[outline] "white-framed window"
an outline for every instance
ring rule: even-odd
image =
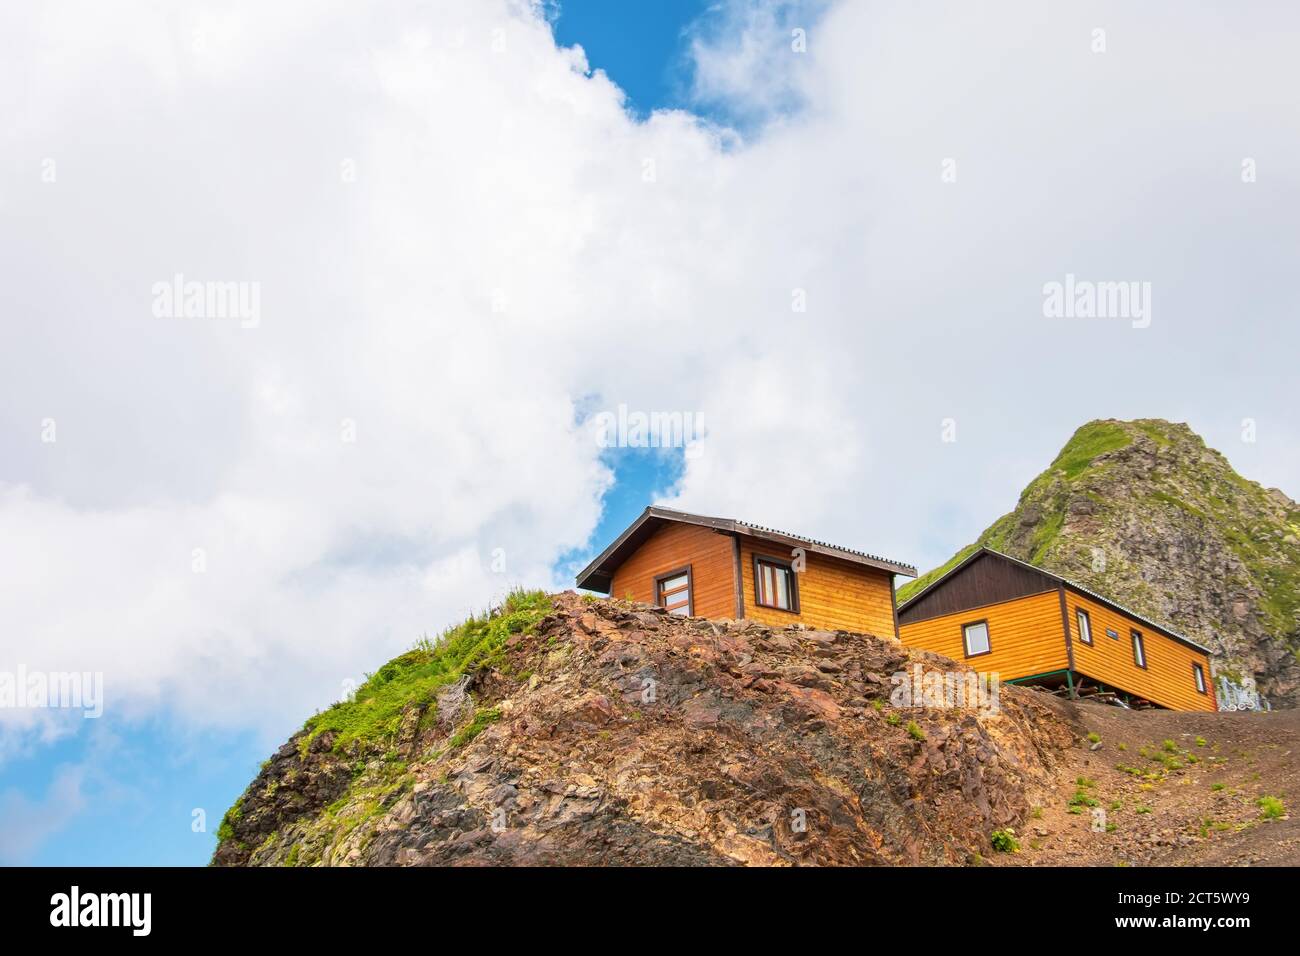
[[[1194,662],[1192,665],[1196,690],[1198,693],[1207,694],[1207,688],[1205,674],[1204,670],[1201,664]]]
[[[671,615],[689,616],[693,613],[692,596],[692,579],[690,566],[656,577],[656,600],[659,605],[665,607]]]
[[[991,649],[988,624],[986,620],[964,624],[962,628],[965,657],[971,657],[990,653]]]
[[[1079,636],[1081,643],[1089,645],[1093,643],[1090,625],[1090,618],[1088,612],[1081,608],[1076,608]]]
[[[1133,630],[1131,633],[1134,661],[1137,667],[1145,669],[1147,666],[1147,660],[1145,656],[1145,652],[1143,636],[1139,631]]]

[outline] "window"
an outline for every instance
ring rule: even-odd
[[[1117,631],[1108,627],[1106,630],[1106,635],[1110,638],[1115,640],[1119,640],[1119,635]]]
[[[1090,620],[1088,612],[1081,608],[1076,608],[1076,612],[1078,624],[1079,636],[1081,643],[1089,645],[1093,643],[1090,626]]]
[[[1205,675],[1202,665],[1194,662],[1192,666],[1194,676],[1195,686],[1198,693],[1207,694]]]
[[[689,616],[693,614],[692,593],[692,578],[690,566],[656,577],[656,600],[659,605],[665,607],[671,615]]]
[[[1140,668],[1147,669],[1147,661],[1145,655],[1143,636],[1139,631],[1133,630],[1131,633],[1133,652],[1135,664]]]
[[[790,611],[798,614],[799,608],[796,576],[791,564],[779,559],[756,555],[754,559],[755,597],[757,606]]]
[[[963,639],[966,658],[991,653],[991,648],[987,621],[979,621],[963,625]]]

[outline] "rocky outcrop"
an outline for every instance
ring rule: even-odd
[[[1051,466],[1025,489],[1014,511],[998,520],[953,561],[982,544],[1064,575],[1175,629],[1221,653],[1214,663],[1215,671],[1235,681],[1255,682],[1274,706],[1295,706],[1300,690],[1300,507],[1279,489],[1267,489],[1238,475],[1225,458],[1184,425],[1159,420],[1117,421],[1092,421],[1078,430]],[[900,592],[902,600],[931,578],[929,574]]]
[[[618,601],[591,601],[566,592],[533,628],[510,636],[492,662],[470,670],[431,700],[411,700],[390,736],[339,745],[331,732],[302,731],[277,751],[224,822],[216,865],[512,865],[581,864],[638,865],[953,864],[988,856],[992,831],[1022,823],[1078,735],[1046,697],[1016,688],[1002,688],[997,709],[892,707],[893,675],[919,664],[923,672],[963,670],[952,662],[881,637],[668,616],[660,609]]]

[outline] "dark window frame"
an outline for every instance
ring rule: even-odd
[[[1142,632],[1136,629],[1131,629],[1131,643],[1135,666],[1145,670],[1148,669],[1148,659],[1145,646],[1145,641]]]
[[[753,556],[754,598],[754,607],[794,614],[800,614],[800,601],[798,585],[798,575],[791,561],[771,555],[754,552]],[[762,602],[762,594],[760,568],[764,563],[787,571],[791,607],[783,608],[774,604],[770,604]]]
[[[987,618],[965,622],[961,626],[961,631],[963,650],[966,658],[971,658],[988,655],[992,653],[991,629]],[[970,652],[969,644],[967,638],[967,629],[981,624],[984,626],[988,648],[987,650],[974,653]]]
[[[654,580],[654,587],[655,605],[666,608],[662,587],[663,582],[685,575],[687,579],[686,589],[687,593],[687,616],[694,616],[694,592],[692,567],[690,564],[656,576]]]
[[[1076,626],[1079,632],[1079,639],[1081,643],[1089,646],[1093,646],[1093,641],[1090,616],[1089,612],[1084,608],[1076,606]]]
[[[1193,661],[1191,665],[1193,673],[1194,685],[1198,693],[1208,696],[1208,679],[1203,666],[1201,663]]]

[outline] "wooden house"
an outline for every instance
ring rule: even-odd
[[[1217,710],[1208,649],[1078,584],[988,548],[981,548],[901,605],[898,611],[902,643],[964,661],[981,672],[998,673],[1002,681],[1067,687],[1073,697],[1082,688],[1113,692],[1128,700],[1179,710]]]
[[[898,637],[894,587],[895,575],[917,576],[914,566],[749,523],[650,507],[576,577],[579,588],[665,607],[671,613],[715,618],[754,619],[777,627],[798,622],[817,629],[843,630]]]

